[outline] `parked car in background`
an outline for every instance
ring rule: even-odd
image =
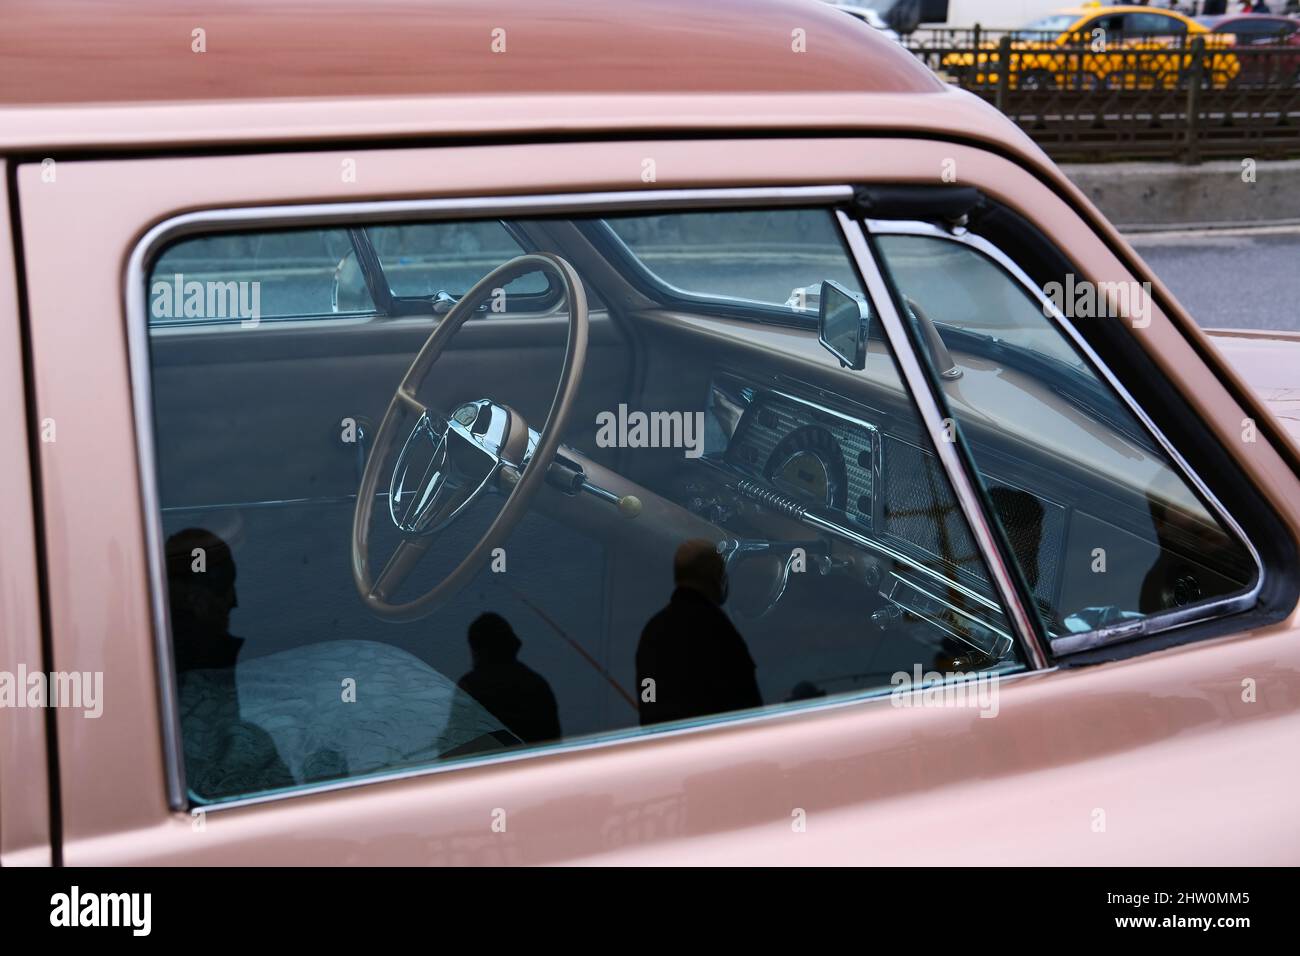
[[[1241,64],[1240,81],[1253,84],[1274,82],[1280,80],[1300,84],[1300,20],[1291,17],[1256,14],[1233,14],[1213,17],[1200,17],[1197,22],[1216,34],[1231,35],[1234,39],[1236,48],[1246,50],[1238,58]],[[1251,48],[1278,46],[1291,47],[1296,51],[1271,54],[1250,53]]]
[[[1005,29],[1045,14],[1058,6],[1060,0],[856,0],[855,5],[872,10],[885,22],[902,13],[904,8],[908,8],[905,15],[910,19],[915,18],[920,29],[933,28],[969,29],[978,24],[988,29]]]
[[[889,27],[878,10],[871,7],[857,4],[841,3],[834,0],[829,0],[833,6],[845,13],[869,25],[894,41],[898,41],[901,37],[897,32]]]
[[[1229,36],[1212,36],[1206,27],[1177,12],[1142,6],[1102,6],[1096,3],[1061,10],[1026,24],[1012,34],[1009,85],[1022,89],[1140,89],[1176,87],[1192,60],[1183,47],[1189,38],[1203,34],[1211,54],[1207,61],[1206,81],[1217,88],[1233,83],[1240,69],[1237,58],[1229,52],[1217,52],[1233,45]],[[975,83],[997,83],[1000,60],[997,39],[982,43],[983,53],[952,52],[941,59],[941,69],[955,75],[974,75]]]

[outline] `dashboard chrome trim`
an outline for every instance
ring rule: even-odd
[[[980,618],[922,587],[917,583],[895,572],[891,574],[889,583],[881,589],[881,594],[900,608],[925,620],[933,626],[997,661],[1002,661],[1014,646],[1014,638],[1003,629]],[[981,644],[971,632],[971,625],[991,633],[993,640]],[[936,613],[935,606],[971,623],[963,624],[955,620],[944,620],[941,613]],[[916,594],[924,600],[916,600]]]
[[[768,392],[786,400],[837,418],[855,427],[861,428],[870,435],[872,460],[870,468],[871,480],[871,511],[869,517],[871,530],[878,533],[882,522],[882,501],[880,490],[882,486],[883,468],[881,447],[883,437],[879,427],[875,424],[811,400],[778,388],[771,388]],[[851,510],[846,499],[844,511],[846,517],[851,517]]]

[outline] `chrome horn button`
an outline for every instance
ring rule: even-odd
[[[389,492],[389,513],[396,527],[405,534],[418,534],[426,529],[447,479],[447,425],[423,414],[403,445],[393,469]]]
[[[501,450],[510,434],[510,411],[504,407],[485,399],[460,405],[446,421],[423,413],[405,441],[394,465],[389,490],[389,512],[394,525],[405,535],[422,535],[436,532],[454,520],[486,487],[501,465]]]

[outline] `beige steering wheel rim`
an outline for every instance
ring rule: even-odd
[[[402,622],[417,620],[433,612],[442,602],[462,588],[505,540],[526,511],[558,449],[580,385],[585,362],[588,334],[588,309],[581,280],[571,265],[560,257],[546,252],[518,256],[486,275],[457,302],[428,337],[401,380],[387,408],[365,466],[356,501],[351,538],[351,565],[355,587],[370,612],[387,621]],[[569,327],[564,362],[550,410],[527,467],[518,470],[528,439],[527,423],[515,412],[509,410],[515,461],[503,459],[495,480],[512,486],[492,525],[460,564],[431,589],[409,602],[393,603],[389,600],[415,567],[432,542],[431,536],[404,537],[376,579],[369,560],[369,530],[381,470],[399,436],[398,422],[406,410],[421,416],[416,422],[439,419],[415,397],[430,370],[462,326],[493,293],[519,277],[540,270],[550,272],[560,278],[569,308]]]

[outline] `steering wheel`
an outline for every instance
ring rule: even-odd
[[[369,610],[382,619],[398,622],[415,620],[427,615],[466,584],[522,518],[545,477],[571,414],[585,364],[588,333],[588,310],[582,283],[573,266],[557,255],[542,253],[522,255],[498,267],[465,293],[430,334],[400,382],[388,406],[365,466],[355,507],[351,541],[351,566],[356,589]],[[567,347],[557,388],[542,433],[531,432],[525,419],[514,409],[486,398],[466,402],[446,417],[423,404],[415,397],[431,369],[463,325],[495,292],[519,277],[538,271],[550,272],[561,280],[569,308]],[[439,534],[481,496],[495,488],[507,496],[493,523],[460,563],[438,584],[408,603],[392,603],[390,598],[409,576]],[[398,421],[406,411],[418,416],[393,465],[389,483],[388,512],[402,539],[376,578],[372,576],[367,544],[382,462],[387,460],[399,436]]]

